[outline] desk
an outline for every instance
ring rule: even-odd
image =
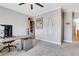
[[[0,38],[0,43],[8,41],[17,40],[23,38],[27,38],[31,36],[12,36],[14,37],[4,38]]]
[[[30,36],[12,36],[14,37],[6,38],[2,38],[0,39],[0,43],[4,44],[8,44],[8,45],[3,47],[0,51],[1,53],[2,51],[3,50],[7,48],[9,49],[8,51],[10,52],[10,46],[11,47],[15,47],[15,48],[17,47],[13,45],[9,45],[16,40],[20,39],[21,41],[21,38],[28,38]]]
[[[10,47],[15,47],[16,48],[16,46],[10,44],[16,40],[14,38],[5,38],[5,39],[0,39],[0,43],[2,43],[2,44],[6,44],[7,46],[5,46],[0,50],[1,53],[3,50],[7,48],[9,49],[8,52],[10,52],[11,49],[10,49]],[[7,44],[8,44],[8,45]]]
[[[1,42],[4,44],[8,44],[8,45],[3,47],[0,51],[1,53],[2,51],[3,50],[7,48],[10,49],[8,51],[9,53],[11,49],[9,48],[11,47],[15,47],[16,49],[16,46],[12,45],[10,45],[11,43],[15,41],[16,40],[10,40],[12,41]]]

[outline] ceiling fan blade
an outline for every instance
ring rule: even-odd
[[[22,5],[26,3],[21,3],[17,5]]]
[[[41,7],[45,7],[43,5],[39,3],[34,3],[37,5]]]
[[[33,4],[29,5],[31,6],[31,10],[33,10]]]

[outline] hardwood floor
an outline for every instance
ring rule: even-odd
[[[79,35],[75,35],[73,40],[75,41],[79,41]]]

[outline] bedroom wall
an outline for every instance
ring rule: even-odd
[[[79,12],[74,12],[74,19],[79,19]]]
[[[34,17],[35,24],[36,24],[36,19],[42,17],[43,17],[43,28],[42,29],[38,29],[35,25],[35,36],[36,39],[45,41],[57,44],[61,44],[62,36],[62,32],[61,34],[62,30],[62,23],[61,12],[61,8],[57,8],[57,9],[50,12],[45,13],[41,15]]]
[[[28,17],[26,15],[13,11],[6,8],[0,6],[0,24],[2,24],[13,25],[13,34],[14,36],[27,35],[27,30],[28,26],[27,19]]]

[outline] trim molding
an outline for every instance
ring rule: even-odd
[[[64,40],[64,42],[72,43],[72,41]]]
[[[61,42],[50,41],[41,39],[36,39],[39,40],[46,41],[47,42],[56,44],[61,46]]]

